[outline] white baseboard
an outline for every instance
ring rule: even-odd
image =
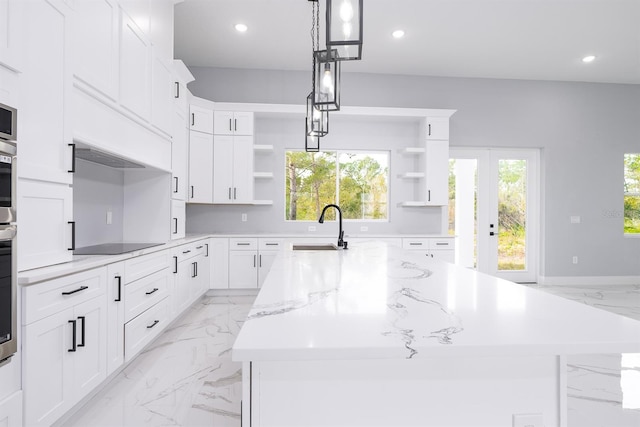
[[[640,276],[539,276],[538,283],[542,285],[568,286],[579,285],[597,285],[601,286],[612,285],[636,285],[640,284]]]

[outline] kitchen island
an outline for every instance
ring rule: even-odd
[[[243,426],[371,426],[375,425],[492,426],[512,426],[512,415],[537,414],[547,427],[566,425],[566,355],[576,354],[640,352],[640,322],[554,296],[527,287],[428,258],[383,243],[371,242],[336,251],[295,251],[287,248],[278,256],[233,347],[233,359],[243,363]]]

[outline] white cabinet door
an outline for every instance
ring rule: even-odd
[[[214,111],[214,134],[219,135],[253,135],[254,131],[254,116],[252,112],[241,112],[219,111]]]
[[[212,135],[200,132],[191,131],[189,141],[189,202],[196,203],[211,203],[213,200],[213,183],[212,170],[214,167],[214,143]]]
[[[67,185],[25,180],[18,180],[18,201],[20,208],[20,229],[18,235],[18,241],[20,252],[18,259],[18,270],[23,270],[70,261],[72,260],[72,230],[75,225],[71,224],[73,211],[72,194],[72,188]]]
[[[132,18],[122,11],[121,16],[122,20],[121,31],[120,56],[120,103],[131,112],[148,121],[150,117],[150,67],[151,47],[148,39]]]
[[[12,394],[0,402],[0,426],[6,427],[17,426],[23,426],[22,407],[23,404],[22,399],[22,391],[19,391]]]
[[[426,169],[425,173],[426,193],[426,201],[428,205],[439,206],[448,205],[448,179],[449,157],[449,143],[445,140],[430,140],[426,142]]]
[[[233,124],[234,116],[233,112],[225,111],[214,111],[214,135],[234,135]]]
[[[257,287],[257,251],[230,251],[229,256],[229,288],[244,289]]]
[[[190,105],[190,112],[189,125],[191,130],[197,131],[209,134],[213,134],[214,121],[213,118],[213,112],[212,110],[194,105]]]
[[[427,140],[449,140],[449,119],[440,117],[427,117],[427,123],[426,136]]]
[[[76,78],[86,83],[104,95],[113,100],[117,100],[118,76],[118,27],[118,6],[114,0],[96,0],[94,1],[79,1],[74,3],[75,16],[74,21],[73,47],[74,51],[74,74]]]
[[[254,189],[253,166],[254,162],[253,139],[251,136],[235,136],[233,140],[233,203],[252,203],[254,196]]]
[[[106,321],[107,316],[106,299],[102,296],[90,300],[78,305],[74,309],[74,316],[76,320],[77,351],[72,355],[74,368],[73,383],[73,403],[79,401],[102,382],[106,377],[107,364],[106,353],[107,334]]]
[[[171,238],[172,240],[184,238],[185,237],[186,215],[186,205],[184,201],[176,200],[172,200],[171,209]]]
[[[191,304],[192,289],[196,275],[196,267],[192,258],[178,263],[178,267],[177,280],[175,290],[175,301],[176,313],[181,313]]]
[[[234,112],[234,135],[254,135],[254,116],[252,112]]]
[[[68,117],[69,95],[72,79],[70,59],[70,45],[71,13],[66,5],[61,1],[29,1],[24,3],[25,18],[22,23],[24,47],[24,70],[20,77],[21,95],[19,147],[20,165],[18,169],[18,177],[69,184],[71,183],[72,149],[67,145],[72,143]]]
[[[260,251],[258,258],[258,287],[261,287],[279,251]]]
[[[174,84],[172,68],[162,59],[158,56],[154,55],[152,66],[151,117],[151,121],[154,126],[168,135],[173,135],[174,97]]]
[[[22,5],[25,0],[4,0],[0,2],[0,28],[4,29],[0,33],[0,64],[17,71],[21,71],[22,65],[22,49],[20,45],[20,33],[23,20]]]
[[[210,289],[229,289],[229,239],[225,238],[212,238],[210,240],[209,255],[211,267],[210,272]]]
[[[455,251],[453,250],[433,250],[429,252],[432,258],[451,263],[455,263]]]
[[[49,426],[68,410],[72,405],[73,397],[73,358],[69,356],[73,348],[73,339],[74,317],[73,308],[63,311],[28,325],[24,328],[23,341],[23,355],[24,367],[23,381],[25,426]]]
[[[175,2],[172,0],[154,0],[149,2],[151,9],[151,14],[149,23],[150,29],[150,38],[152,43],[156,49],[156,54],[164,60],[171,61],[174,56],[173,52],[174,38],[174,6]]]
[[[181,200],[186,200],[187,195],[188,179],[187,171],[188,169],[188,149],[189,131],[186,125],[185,118],[176,112],[173,115],[174,122],[173,122],[172,159],[172,184],[171,193],[172,199]]]
[[[111,374],[124,363],[124,268],[124,262],[107,265],[107,351],[107,376]]]
[[[213,152],[213,203],[233,203],[233,183],[234,153],[234,138],[230,136],[215,135],[213,143],[214,147]]]

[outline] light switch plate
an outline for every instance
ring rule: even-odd
[[[581,223],[581,217],[579,216],[571,216],[570,218],[570,222],[573,224],[577,224]]]
[[[544,427],[543,416],[540,412],[535,414],[513,414],[513,420],[512,427]]]
[[[308,226],[308,231],[311,232],[315,232],[316,230],[316,226]]]

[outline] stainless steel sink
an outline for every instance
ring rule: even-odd
[[[322,244],[294,244],[292,247],[293,250],[298,251],[312,251],[319,250],[323,251],[330,250],[337,250],[337,246],[333,244],[329,243],[324,243]]]

